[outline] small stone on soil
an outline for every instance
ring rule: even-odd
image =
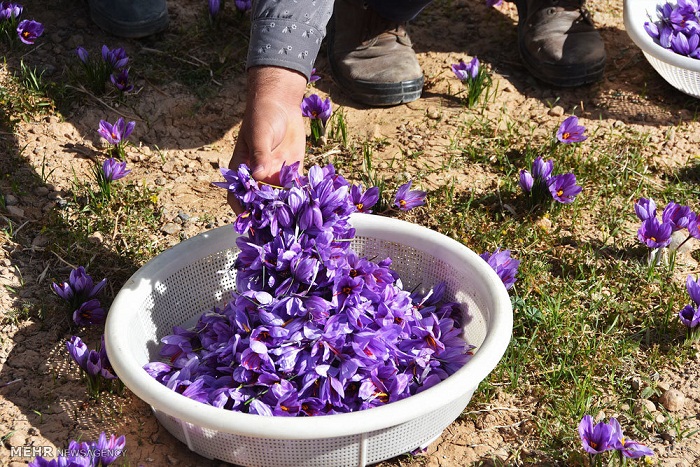
[[[659,398],[659,402],[669,411],[674,412],[678,411],[682,409],[685,403],[685,395],[678,390],[674,389],[669,389]]]

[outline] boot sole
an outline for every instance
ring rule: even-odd
[[[165,30],[168,26],[169,20],[167,9],[158,16],[145,21],[135,22],[127,22],[116,20],[92,7],[90,10],[92,20],[103,30],[111,34],[119,37],[136,39],[149,36]]]
[[[359,80],[348,80],[343,78],[337,71],[331,61],[331,72],[334,80],[339,87],[354,100],[363,104],[370,106],[391,106],[398,105],[415,101],[421,97],[424,80],[422,76],[419,79],[404,81],[397,83],[378,83]]]
[[[519,40],[519,48],[521,59],[530,73],[536,78],[551,85],[559,87],[576,87],[589,84],[592,84],[601,80],[603,75],[606,61],[604,57],[600,62],[586,66],[578,65],[560,66],[537,62],[528,52],[526,47]]]

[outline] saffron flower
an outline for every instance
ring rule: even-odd
[[[72,336],[70,340],[66,342],[66,347],[70,355],[80,368],[86,368],[87,359],[89,352],[86,344],[82,341],[80,337],[76,336]]]
[[[483,92],[490,88],[492,81],[490,75],[481,65],[477,57],[473,57],[467,64],[462,60],[458,63],[451,65],[451,69],[454,74],[461,82],[464,87],[464,91],[466,95],[464,99],[465,103],[468,108],[472,108],[480,99]]]
[[[583,133],[587,130],[583,125],[579,125],[577,116],[570,116],[563,121],[557,132],[557,138],[561,143],[570,144],[585,141],[588,137]]]
[[[664,209],[661,216],[662,222],[670,224],[674,232],[688,227],[691,222],[696,220],[697,216],[688,206],[680,205],[674,202],[669,202]]]
[[[107,64],[112,69],[109,71],[118,70],[126,67],[128,63],[129,59],[124,48],[119,47],[114,49],[109,49],[108,45],[103,45],[101,50],[103,62]]]
[[[34,44],[35,40],[43,34],[44,30],[44,26],[40,23],[33,20],[23,20],[18,24],[17,29],[17,33],[20,39],[23,43],[31,45]]]
[[[686,305],[678,314],[680,322],[687,328],[687,340],[692,341],[697,340],[700,336],[700,284],[689,275],[686,280],[686,289],[693,303]]]
[[[639,240],[650,248],[663,248],[669,245],[671,241],[672,229],[670,224],[660,222],[656,217],[644,220],[638,230],[637,237]]]
[[[553,171],[553,160],[551,159],[544,161],[540,155],[533,160],[532,167],[532,175],[534,178],[545,182],[549,180]]]
[[[100,120],[98,131],[103,138],[113,145],[118,145],[126,140],[133,130],[135,126],[135,122],[125,123],[124,119],[120,117],[113,125],[104,120]]]
[[[302,115],[311,119],[310,123],[311,133],[311,140],[313,144],[322,144],[325,142],[326,124],[332,113],[332,107],[330,98],[322,99],[318,95],[314,94],[303,99],[301,105]]]
[[[322,78],[317,74],[317,70],[316,68],[312,68],[309,79],[309,83],[314,83],[319,80]]]
[[[406,211],[410,210],[416,207],[424,205],[427,194],[425,191],[417,190],[410,190],[412,181],[408,181],[408,182],[400,186],[395,196],[394,205],[401,210]]]
[[[83,64],[87,64],[89,60],[89,53],[84,47],[80,46],[76,48],[76,54]]]
[[[461,81],[471,81],[477,79],[479,72],[480,67],[480,63],[477,57],[473,57],[471,61],[468,64],[461,60],[459,63],[451,65],[451,68],[456,77]]]
[[[73,321],[80,326],[88,326],[96,324],[104,324],[106,316],[106,311],[101,306],[99,300],[95,299],[91,299],[81,304],[73,313]]]
[[[572,203],[576,197],[582,190],[582,188],[576,184],[576,176],[572,173],[567,173],[565,174],[556,175],[550,178],[548,182],[548,187],[553,199],[561,203],[566,204]]]
[[[313,94],[304,98],[301,105],[302,115],[311,119],[314,120],[318,119],[325,125],[332,113],[332,107],[330,98],[322,99],[319,95]]]
[[[62,283],[53,283],[52,288],[57,295],[69,303],[72,308],[76,309],[85,302],[93,298],[103,289],[106,284],[106,278],[95,284],[91,276],[87,274],[83,265],[77,268],[72,270],[69,276],[69,281]]]
[[[594,425],[594,419],[589,415],[585,415],[579,425],[578,429],[582,444],[583,449],[593,456],[609,450],[614,449],[613,427],[607,423],[601,422]]]
[[[92,443],[93,451],[100,453],[99,461],[103,467],[113,464],[117,459],[118,457],[122,456],[125,450],[126,443],[126,439],[124,435],[117,437],[113,434],[111,434],[108,439],[105,432],[100,432],[97,442]]]
[[[700,311],[696,305],[687,304],[679,313],[679,319],[681,323],[691,330],[698,327],[700,324]]]
[[[511,288],[517,280],[516,277],[520,263],[520,261],[512,258],[508,249],[504,250],[497,248],[493,253],[485,252],[480,255],[498,275],[507,290]]]
[[[16,20],[22,14],[23,8],[21,5],[9,2],[0,2],[0,21],[9,21]]]
[[[238,11],[245,12],[251,10],[252,6],[252,0],[235,0],[234,2],[236,7]]]
[[[110,75],[110,80],[112,83],[120,92],[125,93],[132,91],[134,88],[134,86],[128,82],[129,76],[129,69],[124,68]]]
[[[220,0],[208,0],[208,7],[210,18],[215,18],[218,14],[220,10]]]
[[[657,207],[655,203],[652,199],[641,198],[634,204],[635,212],[638,218],[642,221],[644,221],[650,218],[656,217],[656,213]]]
[[[621,453],[624,457],[636,459],[647,456],[651,456],[654,454],[653,450],[642,444],[625,437],[621,426],[615,417],[611,417],[609,423],[612,429],[612,436],[613,448]]]
[[[131,170],[126,168],[127,162],[122,162],[114,158],[109,158],[104,161],[102,167],[104,178],[107,182],[115,181],[123,178],[131,172]]]
[[[363,191],[361,187],[353,185],[350,190],[350,198],[355,207],[357,212],[370,213],[372,212],[371,208],[376,204],[379,199],[379,188],[375,186]]]
[[[531,193],[534,183],[534,179],[532,175],[525,169],[521,169],[519,173],[519,184],[522,189],[525,193]]]

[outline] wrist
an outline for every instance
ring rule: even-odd
[[[305,76],[297,71],[280,67],[270,66],[256,66],[248,69],[247,80],[248,103],[254,106],[256,101],[263,100],[273,100],[289,107],[299,107],[304,96],[306,89],[307,81]]]

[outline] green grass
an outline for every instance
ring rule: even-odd
[[[684,334],[675,315],[688,300],[683,283],[674,272],[661,265],[651,272],[646,265],[646,249],[636,239],[637,222],[632,202],[641,196],[654,198],[661,206],[670,201],[693,204],[700,194],[700,168],[691,162],[686,168],[673,171],[655,163],[647,150],[649,136],[626,128],[603,131],[590,124],[588,142],[568,147],[551,143],[555,128],[548,133],[529,120],[520,121],[505,112],[493,118],[478,108],[462,108],[441,166],[421,167],[424,152],[405,149],[387,158],[383,152],[389,141],[355,139],[360,129],[347,127],[344,110],[337,109],[329,131],[329,144],[316,150],[315,164],[333,163],[339,173],[366,186],[379,185],[383,193],[377,211],[388,209],[403,172],[412,172],[418,182],[431,175],[475,167],[495,178],[499,190],[461,187],[453,176],[430,190],[427,207],[403,216],[458,240],[479,253],[499,247],[509,248],[521,263],[518,281],[511,292],[515,320],[512,341],[502,360],[474,397],[474,404],[486,404],[500,390],[522,399],[536,398],[539,410],[531,415],[535,431],[526,441],[538,448],[525,455],[513,454],[524,462],[574,464],[583,461],[576,426],[584,414],[621,413],[631,434],[642,441],[651,431],[642,424],[650,423],[655,431],[672,430],[678,438],[694,436],[684,426],[684,421],[667,414],[663,424],[635,415],[630,405],[640,394],[629,385],[632,377],[641,377],[652,396],[655,382],[649,376],[667,367],[681,366],[692,356],[693,348],[683,345]],[[158,193],[134,178],[115,183],[113,196],[106,202],[96,192],[95,183],[75,177],[66,206],[54,212],[39,229],[51,237],[50,254],[89,266],[96,277],[108,276],[116,288],[137,267],[160,252],[163,246],[151,240],[162,222]],[[217,81],[240,73],[245,42],[238,33],[226,39],[202,22],[184,33],[187,40],[161,43],[141,52],[133,66],[149,83],[159,84],[174,78],[203,100],[218,94]],[[517,182],[519,169],[528,168],[536,156],[555,159],[555,173],[573,171],[584,191],[572,205],[529,208]],[[60,89],[24,63],[19,74],[0,87],[0,106],[8,110],[1,129],[11,130],[17,122],[28,121],[55,108],[51,90]],[[24,157],[20,150],[3,169],[3,187],[17,193],[51,181],[52,173],[43,164],[39,175],[26,181],[14,178]],[[28,308],[20,305],[5,318],[15,323],[31,316]],[[218,27],[239,30],[242,19],[227,15]],[[0,220],[3,235],[14,239],[18,224]],[[99,231],[105,240],[99,247],[92,247],[88,238]],[[322,155],[331,148],[340,148],[331,155]],[[107,254],[112,262],[100,261]],[[405,457],[392,462],[405,463]]]

